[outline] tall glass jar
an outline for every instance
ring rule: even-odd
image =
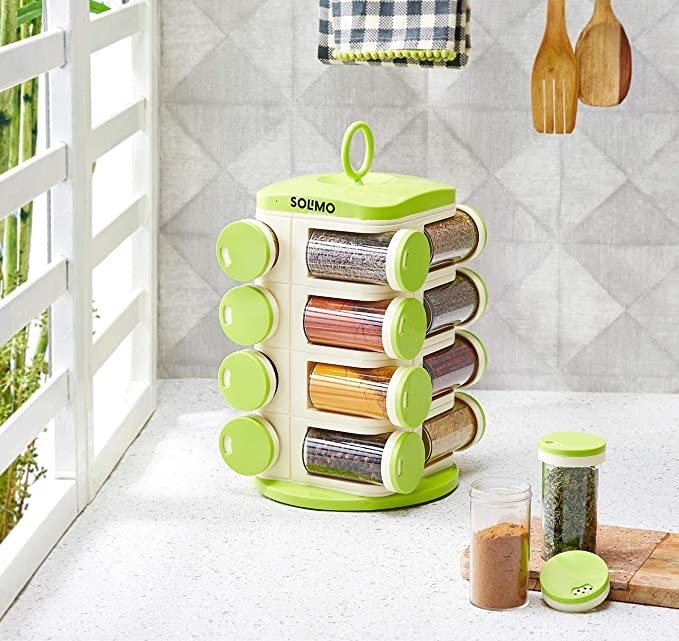
[[[580,432],[552,432],[539,438],[538,455],[542,463],[542,519],[543,533],[542,556],[546,560],[559,553],[571,550],[583,550],[596,554],[596,545],[598,522],[598,466],[605,461],[606,443],[602,436]]]
[[[473,482],[470,489],[471,505],[470,582],[470,601],[475,606],[491,610],[506,610],[522,607],[528,603],[528,584],[530,561],[530,525],[531,489],[529,483],[507,478],[487,478]]]

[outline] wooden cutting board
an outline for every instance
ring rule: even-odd
[[[597,552],[606,562],[610,570],[611,589],[608,599],[618,601],[652,605],[679,609],[679,534],[647,530],[623,528],[613,526],[599,525],[597,537]],[[536,517],[531,524],[531,569],[528,589],[539,591],[539,572],[544,562],[541,557],[542,531],[540,519]],[[462,577],[469,579],[469,548],[465,548],[460,561]]]

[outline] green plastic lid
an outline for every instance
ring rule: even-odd
[[[574,612],[582,612],[590,610],[597,606],[605,600],[610,590],[609,570],[604,560],[595,554],[586,551],[574,550],[557,554],[546,562],[540,572],[540,581],[543,598],[547,604],[558,610]]]
[[[220,434],[219,440],[220,454],[229,467],[239,474],[247,476],[252,476],[262,473],[274,464],[278,455],[278,438],[271,425],[262,418],[255,416],[242,416],[233,419],[226,423]]]
[[[255,350],[243,350],[228,355],[221,363],[218,374],[218,380],[221,392],[227,402],[236,409],[243,411],[249,411],[259,409],[268,403],[275,392],[277,382],[275,369],[267,357],[263,354]]]
[[[366,123],[358,121],[351,124],[346,132],[342,143],[341,158],[344,172],[296,177],[275,183],[260,190],[257,194],[257,207],[262,210],[288,212],[296,216],[318,215],[365,220],[393,220],[448,206],[452,207],[455,201],[455,190],[452,186],[425,178],[398,174],[369,172],[373,157],[374,145],[372,133]],[[354,134],[360,130],[365,137],[365,157],[360,169],[353,169],[349,159],[349,151]]]
[[[397,291],[414,292],[421,288],[428,275],[431,258],[431,251],[429,241],[424,233],[416,230],[401,229],[395,233],[388,247],[386,263],[387,279],[390,286]]]
[[[425,450],[423,441],[421,436],[414,432],[395,432],[390,438],[386,447],[390,448],[388,478],[384,478],[386,488],[401,494],[409,494],[416,489],[422,477],[425,459]]]
[[[400,366],[394,373],[389,383],[387,394],[387,408],[390,421],[394,424],[405,428],[414,429],[420,426],[427,416],[432,402],[432,384],[431,379],[425,369],[419,366]]]
[[[223,271],[234,280],[243,282],[256,279],[270,270],[277,256],[277,246],[274,234],[264,223],[254,220],[242,220],[231,223],[222,229],[218,237],[216,248],[218,262]]]
[[[559,463],[564,461],[574,466],[594,464],[605,461],[606,443],[602,436],[584,432],[553,432],[541,436],[538,445],[538,453],[540,460],[549,463]]]
[[[240,285],[227,292],[222,299],[219,310],[221,326],[226,335],[235,343],[241,345],[251,345],[265,340],[274,332],[277,324],[277,306],[272,295],[263,288],[255,285]]]
[[[426,312],[423,305],[418,299],[397,297],[393,300],[386,310],[382,333],[383,343],[386,353],[390,358],[407,360],[415,357],[420,351],[424,343],[427,326]]]

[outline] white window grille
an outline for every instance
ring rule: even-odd
[[[158,0],[137,0],[91,18],[86,0],[45,0],[46,32],[0,49],[0,91],[42,74],[49,73],[49,148],[0,177],[0,217],[4,217],[48,190],[51,216],[50,261],[47,267],[0,302],[0,345],[45,309],[50,308],[50,377],[28,401],[0,427],[0,473],[11,463],[50,421],[54,421],[55,470],[43,499],[29,510],[0,546],[0,617],[77,515],[89,503],[154,410],[156,401],[156,341],[158,164],[157,147]],[[91,122],[91,54],[126,38],[131,38],[136,101],[93,128]],[[133,136],[135,197],[113,220],[94,236],[92,230],[92,164],[102,155]],[[92,271],[129,238],[131,243],[133,286],[127,304],[93,337],[92,329]],[[93,380],[96,373],[127,338],[131,341],[131,365],[124,408],[98,439],[94,415]]]

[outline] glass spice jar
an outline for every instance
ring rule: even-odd
[[[595,554],[598,523],[598,466],[605,461],[606,443],[602,437],[594,434],[581,432],[554,432],[541,436],[538,445],[538,456],[542,464],[542,513],[543,541],[542,556],[546,560],[559,553],[571,550],[583,550]]]
[[[387,285],[396,291],[414,292],[421,288],[428,274],[430,257],[429,243],[425,235],[419,231],[406,229],[380,234],[365,234],[319,229],[313,229],[310,234],[306,250],[306,260],[308,271],[313,277],[354,282]]]
[[[454,344],[423,357],[423,367],[431,377],[432,383],[432,392],[434,397],[460,387],[468,387],[478,382],[485,372],[487,360],[485,349],[480,339],[470,332],[462,330],[456,334]]]
[[[397,297],[393,299],[378,301],[358,301],[316,296],[310,296],[304,311],[303,322],[304,330],[309,343],[385,353],[390,359],[413,359],[420,351],[424,342],[426,329],[426,314],[422,303],[414,298]]]
[[[455,264],[473,259],[481,253],[485,247],[487,234],[485,223],[479,213],[471,207],[464,205],[459,205],[454,216],[424,226],[424,231],[429,241],[431,249],[431,267],[434,268],[448,264]]]
[[[455,327],[463,327],[474,322],[483,315],[487,306],[488,296],[484,281],[477,273],[469,269],[459,268],[453,281],[425,291],[423,295],[423,302],[427,317],[427,336]]]
[[[255,220],[241,220],[230,223],[222,229],[218,237],[216,249],[218,262],[223,271],[234,280],[243,282],[253,280],[262,276],[270,271],[276,262],[278,255],[278,241],[274,231],[261,221]]]
[[[523,607],[528,603],[528,585],[530,562],[530,533],[531,491],[529,483],[505,478],[490,478],[473,481],[470,491],[471,514],[470,575],[470,602],[477,607],[490,610],[505,610]]]
[[[318,363],[313,366],[309,378],[308,394],[311,405],[320,410],[379,419],[387,419],[393,424],[401,427],[413,429],[419,427],[428,414],[432,400],[431,387],[431,379],[422,367],[416,366],[384,367],[365,369],[332,364]]]
[[[303,457],[305,468],[311,474],[358,482],[383,485],[390,492],[407,494],[413,491],[420,482],[424,467],[424,446],[421,438],[417,433],[397,431],[375,435],[360,435],[315,428],[309,428],[304,440]]]
[[[422,436],[425,447],[425,465],[432,465],[453,453],[463,451],[480,441],[485,431],[486,423],[485,413],[477,400],[469,395],[459,392],[455,394],[454,407],[427,420],[423,423]]]

